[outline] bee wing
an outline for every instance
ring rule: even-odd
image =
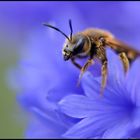
[[[106,45],[111,48],[118,54],[124,52],[128,58],[129,60],[133,60],[138,56],[140,56],[140,51],[136,50],[132,47],[128,45],[123,42],[121,42],[121,41],[114,38],[111,38],[106,40]]]

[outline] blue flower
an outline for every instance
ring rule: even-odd
[[[30,138],[56,138],[73,137],[82,138],[103,137],[103,132],[106,127],[102,129],[102,123],[108,123],[101,118],[105,116],[104,115],[108,108],[111,108],[107,103],[112,104],[112,108],[114,108],[116,104],[120,103],[117,109],[121,109],[121,104],[130,108],[132,103],[122,99],[117,95],[125,96],[122,87],[128,87],[122,84],[126,81],[124,75],[122,66],[117,56],[111,53],[108,57],[109,59],[109,72],[108,83],[103,98],[100,98],[98,94],[100,87],[100,77],[95,77],[100,75],[100,64],[93,65],[91,70],[93,75],[86,73],[85,74],[82,81],[82,85],[78,88],[76,86],[79,74],[79,70],[75,68],[72,63],[63,61],[61,51],[64,38],[58,33],[51,29],[45,28],[40,24],[46,21],[53,24],[69,34],[68,19],[71,18],[73,22],[74,33],[89,27],[89,26],[103,28],[109,30],[119,37],[127,41],[134,42],[134,46],[139,44],[139,38],[136,38],[138,31],[137,24],[136,26],[129,24],[130,20],[129,8],[133,5],[122,2],[114,3],[110,2],[107,4],[103,2],[75,2],[77,3],[69,2],[65,2],[59,6],[57,2],[47,2],[45,4],[40,2],[39,6],[34,4],[33,8],[26,11],[28,14],[19,22],[26,23],[28,35],[24,39],[24,43],[21,52],[21,57],[17,70],[15,71],[16,85],[21,88],[20,93],[17,97],[18,101],[31,116],[29,122],[28,127],[25,133],[25,137]],[[138,3],[133,3],[134,7],[133,11],[135,16],[135,23],[140,23],[140,19],[136,16],[139,12],[139,8],[136,8]],[[87,107],[91,107],[88,112],[84,112],[81,102],[86,102]],[[97,115],[95,119],[93,117],[93,112],[96,113],[92,107],[97,107],[97,114],[101,109],[101,116]],[[131,137],[138,135],[139,130],[136,127]],[[90,119],[93,121],[99,120],[100,124],[94,122],[95,126],[90,124]],[[85,129],[78,131],[79,123],[82,124]],[[71,104],[73,99],[78,100],[76,106]],[[31,24],[31,28],[30,33],[28,29]],[[78,112],[79,106],[81,106],[81,110]],[[90,131],[82,133],[86,129]],[[30,19],[35,18],[37,19],[35,21]],[[93,128],[98,129],[96,132]],[[103,10],[105,6],[107,10]],[[91,104],[95,104],[95,106],[91,106]],[[110,116],[110,112],[106,115]],[[25,13],[24,10],[20,13]],[[88,95],[86,98],[85,93]],[[29,4],[32,7],[32,3]],[[126,23],[122,22],[126,20]]]
[[[72,94],[65,97],[59,102],[59,108],[62,112],[71,117],[82,119],[78,123],[72,126],[63,136],[67,138],[93,138],[97,137],[102,138],[125,138],[140,137],[140,94],[139,96],[140,90],[140,77],[139,73],[140,65],[140,57],[133,63],[131,68],[125,77],[122,64],[120,60],[116,54],[110,50],[107,51],[109,60],[108,61],[109,66],[108,67],[108,81],[107,86],[105,89],[103,97],[99,96],[100,88],[100,78],[95,78],[90,72],[86,72],[82,80],[82,85],[84,89],[84,95],[80,95]]]

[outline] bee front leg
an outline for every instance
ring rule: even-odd
[[[79,69],[82,69],[82,66],[76,62],[74,57],[72,57],[71,60],[74,65]]]
[[[78,81],[77,85],[79,85],[82,77],[84,73],[87,69],[89,66],[93,64],[93,58],[91,59],[89,59],[81,69]]]
[[[122,61],[125,73],[128,71],[129,67],[129,61],[125,53],[123,52],[119,54],[121,61]]]
[[[102,68],[101,72],[102,76],[102,81],[101,86],[100,95],[102,95],[105,87],[106,86],[107,78],[107,60],[106,59],[102,61]]]

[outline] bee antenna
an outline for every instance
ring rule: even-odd
[[[71,33],[70,34],[70,40],[72,40],[72,36],[73,32],[72,23],[71,19],[69,19],[69,25]]]
[[[46,23],[43,23],[43,25],[51,28],[56,30],[62,34],[70,41],[69,37],[63,32],[59,29],[53,26]]]

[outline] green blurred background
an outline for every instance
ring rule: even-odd
[[[22,138],[23,136],[23,131],[26,124],[26,121],[22,121],[18,120],[19,113],[21,117],[23,112],[19,109],[17,104],[15,91],[10,88],[7,84],[7,80],[8,70],[14,66],[16,64],[18,56],[16,49],[15,49],[12,47],[6,47],[2,46],[4,47],[0,47],[0,96],[1,94],[0,99],[0,138]]]

